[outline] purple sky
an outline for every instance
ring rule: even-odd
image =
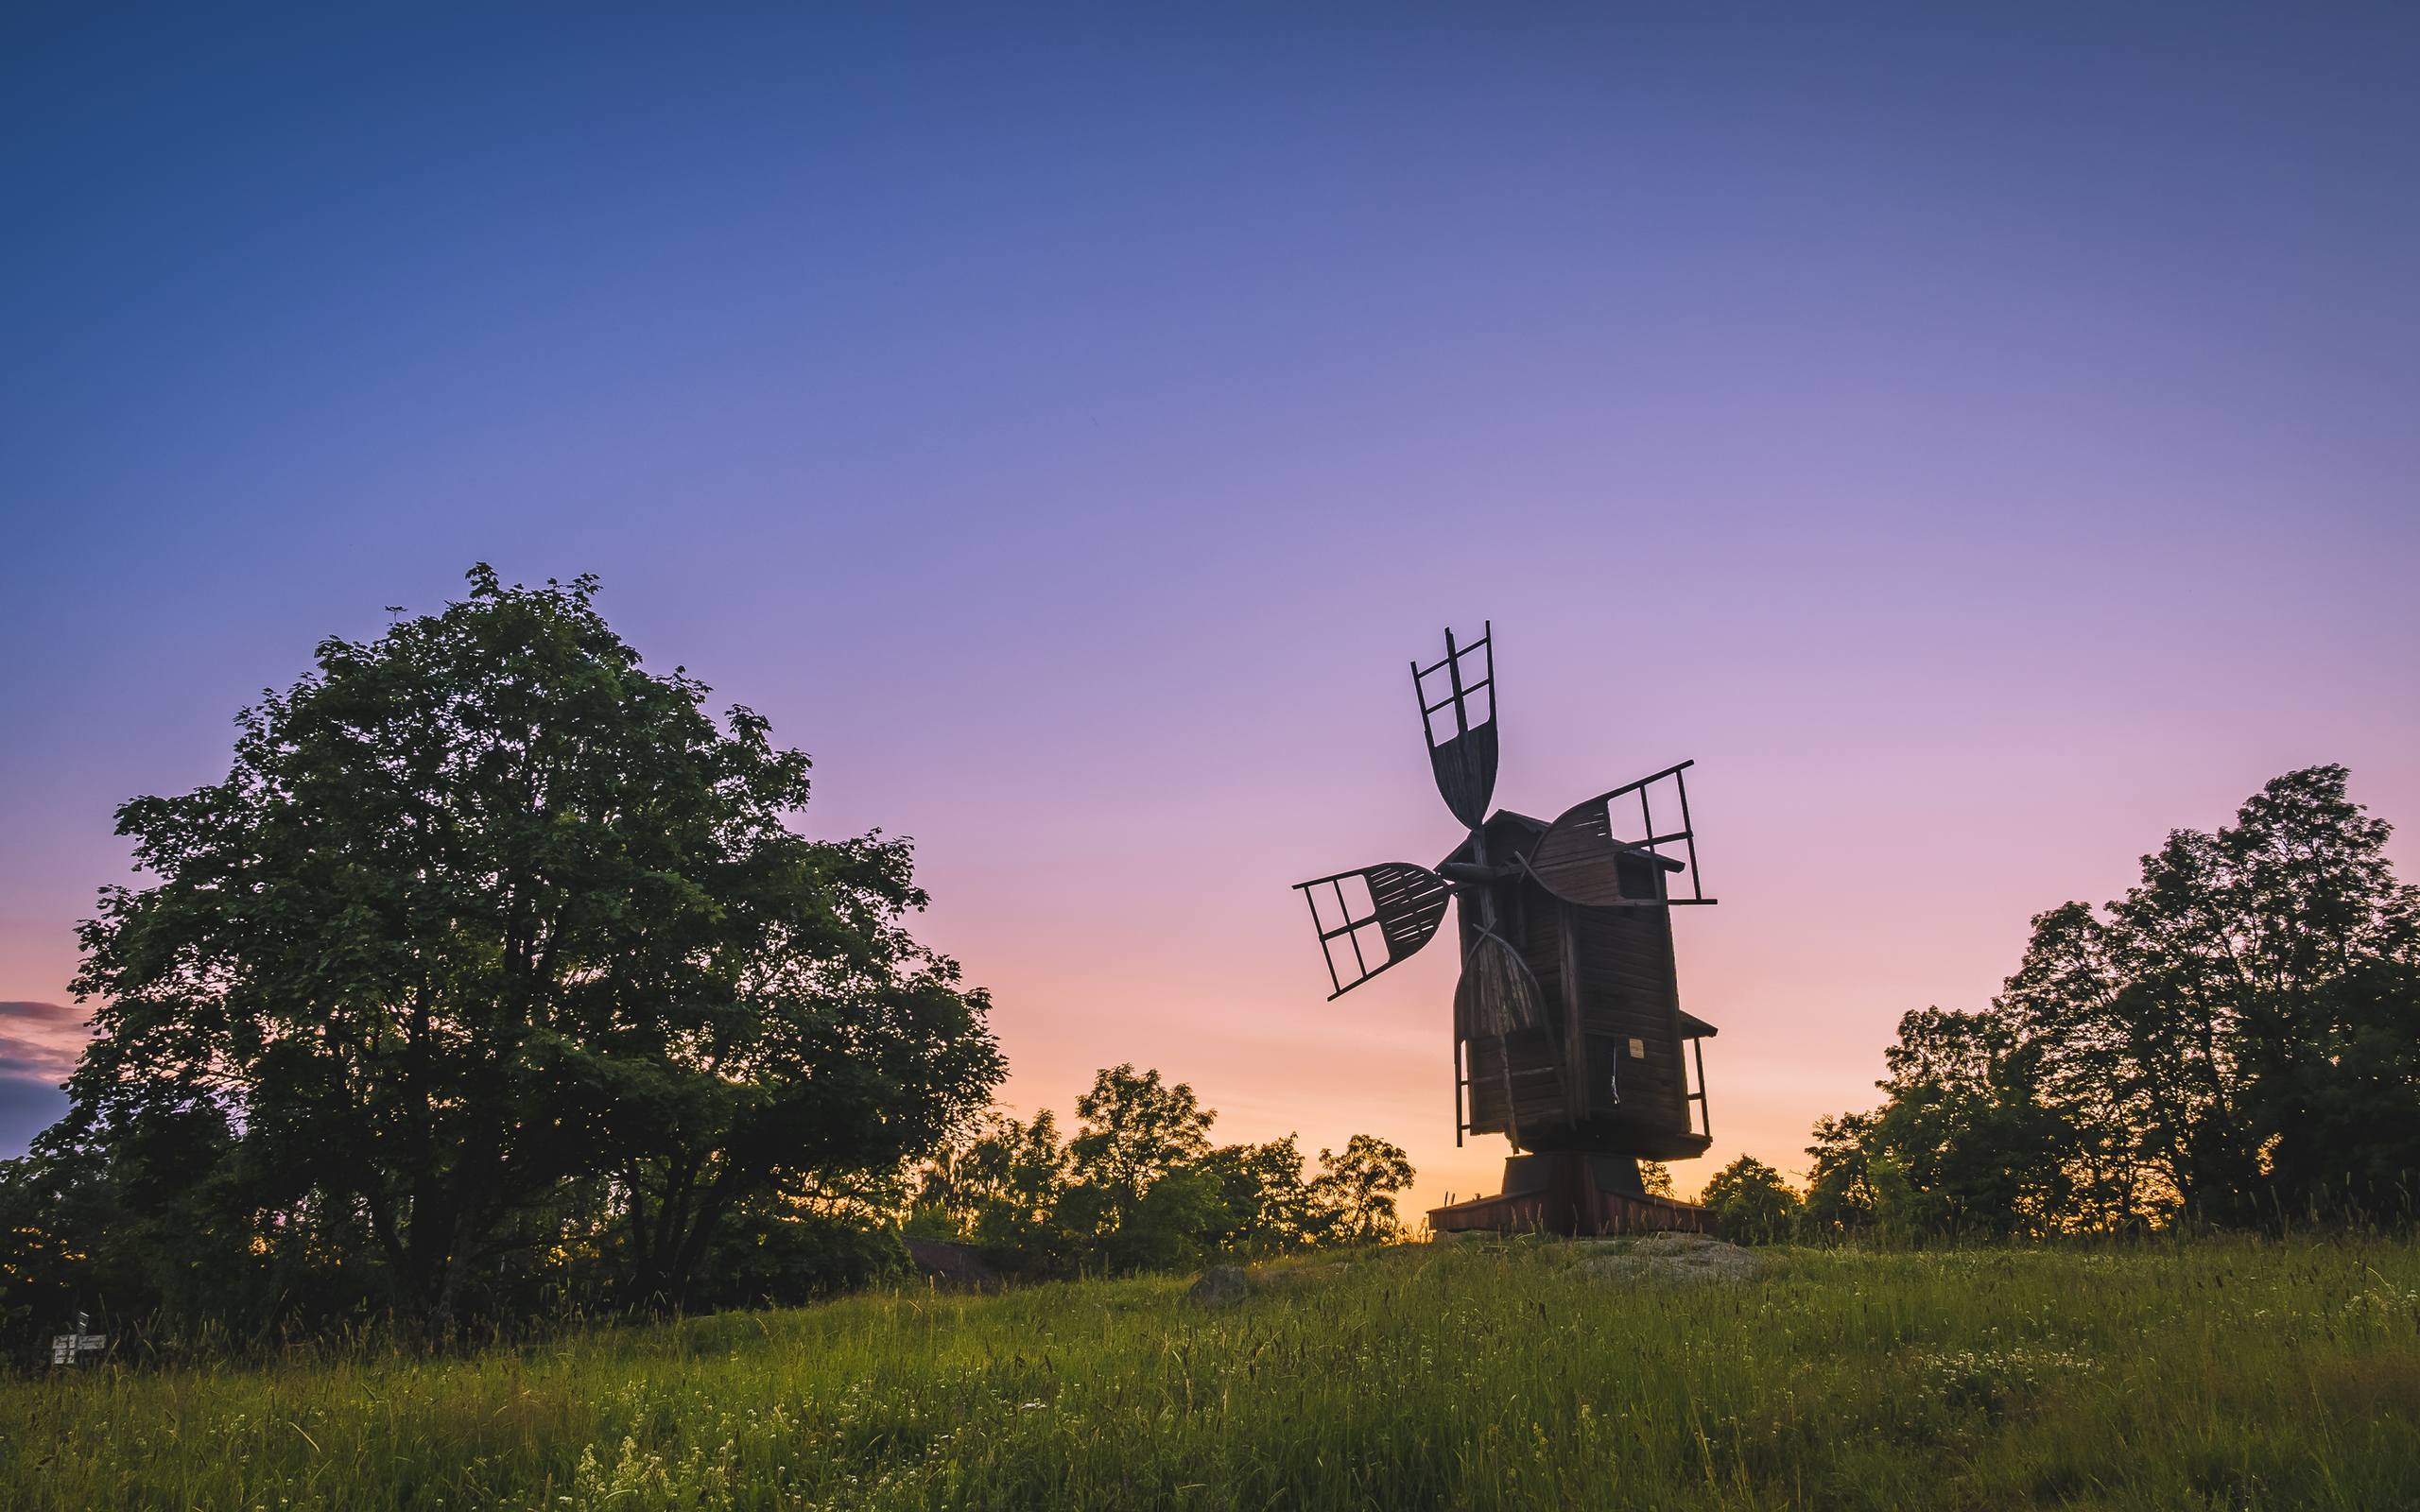
[[[1679,919],[1685,1005],[1724,1030],[1709,1050],[1717,1160],[1745,1150],[1793,1169],[1814,1115],[1863,1105],[1900,1012],[1980,1003],[2014,966],[2033,911],[2117,893],[2168,828],[2214,825],[2277,772],[2339,760],[2375,811],[2420,826],[2420,25],[2393,9],[2012,6],[1996,26],[1927,8],[1732,12],[1290,8],[803,9],[699,15],[575,6],[302,13],[16,7],[0,26],[0,1150],[47,1110],[67,976],[95,888],[126,876],[112,805],[222,776],[237,706],[301,673],[319,636],[375,634],[388,603],[434,610],[482,558],[511,578],[601,573],[606,612],[656,665],[686,664],[817,758],[812,831],[911,833],[936,901],[925,932],[994,990],[1017,1106],[1066,1105],[1096,1066],[1132,1059],[1195,1082],[1230,1138],[1380,1132],[1413,1151],[1426,1197],[1492,1189],[1501,1142],[1453,1148],[1445,951],[1331,1005],[1292,880],[1379,859],[1435,860],[1455,839],[1423,761],[1404,663],[1492,616],[1504,681],[1502,803],[1537,814],[1687,756],[1713,908]]]

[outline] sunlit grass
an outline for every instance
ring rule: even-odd
[[[1127,1507],[2420,1507],[2420,1249],[2376,1241],[2276,1245],[2221,1242],[2085,1250],[1773,1251],[1766,1279],[1737,1286],[1613,1283],[1587,1276],[1567,1245],[1411,1246],[1318,1267],[1223,1312],[1190,1306],[1181,1278],[1055,1285],[993,1297],[880,1295],[804,1310],[577,1333],[551,1344],[439,1361],[389,1355],[251,1368],[117,1372],[0,1383],[0,1494],[26,1507],[388,1508]]]

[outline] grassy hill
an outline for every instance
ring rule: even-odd
[[[1700,1285],[1638,1278],[1586,1246],[1522,1242],[1412,1246],[1264,1269],[1256,1295],[1226,1308],[1189,1303],[1183,1278],[1054,1285],[996,1297],[876,1295],[801,1311],[581,1332],[546,1345],[438,1361],[382,1355],[227,1368],[8,1381],[0,1390],[0,1500],[26,1507],[592,1509],[833,1507],[2420,1507],[2420,1250],[2409,1244],[2215,1242],[2068,1250],[1772,1250],[1757,1280]]]

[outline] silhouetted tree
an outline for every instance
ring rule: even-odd
[[[1414,1177],[1402,1149],[1366,1135],[1353,1135],[1342,1153],[1322,1150],[1321,1174],[1308,1181],[1296,1136],[1255,1144],[1210,1145],[1215,1112],[1201,1107],[1191,1086],[1125,1065],[1101,1071],[1079,1102],[1080,1132],[1063,1147],[1047,1110],[1025,1124],[999,1114],[988,1117],[925,1165],[908,1231],[977,1243],[1001,1269],[1029,1275],[1176,1268],[1215,1254],[1253,1257],[1322,1244],[1360,1243],[1401,1236],[1394,1200]]]
[[[2391,829],[2348,799],[2346,770],[2330,765],[2274,779],[2215,833],[2178,831],[2142,863],[2140,882],[2102,913],[2074,902],[2037,916],[2024,958],[1988,1011],[1966,1015],[1930,1010],[1903,1019],[1881,1109],[1817,1135],[1819,1153],[1846,1193],[1853,1167],[1883,1222],[1912,1230],[2019,1231],[2153,1224],[2177,1213],[2218,1224],[2335,1213],[2411,1214],[2420,1162],[2420,891],[2397,882],[2383,851]]]
[[[1304,1160],[1295,1136],[1264,1143],[1218,1146],[1202,1159],[1201,1169],[1215,1181],[1226,1219],[1215,1238],[1217,1248],[1240,1252],[1270,1252],[1298,1247],[1313,1241],[1318,1218],[1312,1186],[1304,1179]]]
[[[1397,1196],[1411,1186],[1415,1175],[1406,1151],[1396,1144],[1366,1135],[1352,1135],[1340,1154],[1324,1148],[1320,1152],[1321,1173],[1309,1185],[1313,1203],[1327,1215],[1330,1233],[1346,1242],[1360,1243],[1398,1238],[1404,1229],[1397,1212]]]
[[[2152,1220],[2161,1208],[2159,1194],[2169,1189],[2146,1160],[2141,1133],[2165,1117],[2156,1082],[2143,1073],[2136,1040],[2139,1030],[2119,1014],[2126,978],[2113,953],[2111,931],[2085,904],[2071,902],[2035,917],[2025,957],[1995,1004],[1996,1016],[2025,1042],[2040,1047],[2035,1095],[2065,1122],[2066,1226],[2104,1229]]]
[[[481,565],[466,600],[363,642],[324,641],[313,673],[240,714],[233,769],[224,783],[123,805],[118,825],[156,884],[109,889],[86,927],[78,992],[99,999],[96,1038],[71,1083],[74,1128],[131,1161],[163,1118],[225,1129],[224,1175],[249,1211],[361,1226],[400,1312],[443,1332],[476,1280],[598,1211],[564,1198],[587,1180],[617,1226],[630,1298],[677,1303],[716,1230],[747,1204],[837,1172],[897,1166],[980,1106],[1001,1073],[979,993],[961,988],[957,965],[918,946],[901,921],[921,903],[906,843],[873,835],[834,843],[805,840],[785,825],[808,798],[807,758],[772,747],[765,719],[739,707],[718,727],[686,672],[651,675],[592,607],[596,581],[508,588]]]
[[[1742,1242],[1768,1243],[1787,1241],[1795,1233],[1800,1211],[1800,1198],[1778,1171],[1752,1157],[1741,1155],[1710,1177],[1700,1197],[1724,1237]]]
[[[1877,1219],[1887,1228],[1909,1232],[1954,1232],[1995,1236],[2046,1231],[2059,1226],[2066,1200],[2065,1163],[2068,1128],[2040,1096],[2041,1048],[2021,1039],[1998,1015],[1927,1009],[1903,1016],[1896,1042],[1884,1053],[1889,1074],[1880,1085],[1892,1096],[1867,1128],[1867,1177],[1875,1192]]]
[[[1813,1142],[1806,1150],[1811,1160],[1808,1188],[1804,1199],[1805,1218],[1810,1232],[1819,1235],[1838,1235],[1870,1227],[1876,1220],[1876,1196],[1870,1174],[1867,1143],[1873,1134],[1872,1115],[1851,1113],[1819,1119],[1813,1129]]]
[[[1044,1108],[1028,1124],[994,1112],[928,1168],[908,1228],[912,1234],[977,1243],[994,1265],[1011,1274],[1049,1275],[1074,1270],[1089,1248],[1089,1237],[1073,1233],[1060,1211],[1070,1181],[1068,1151],[1059,1139],[1055,1115]]]
[[[1216,1118],[1182,1081],[1167,1085],[1156,1072],[1137,1072],[1127,1063],[1095,1075],[1091,1090],[1076,1100],[1077,1133],[1067,1148],[1072,1181],[1062,1210],[1080,1234],[1092,1234],[1113,1266],[1174,1265],[1183,1247],[1175,1225],[1191,1221],[1211,1228],[1219,1222],[1214,1183],[1184,1183],[1145,1211],[1145,1201],[1163,1179],[1192,1168],[1210,1152],[1210,1124]]]

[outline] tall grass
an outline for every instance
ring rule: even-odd
[[[1591,1273],[1583,1246],[1530,1243],[1412,1246],[1274,1269],[1252,1300],[1216,1312],[1186,1303],[1182,1279],[1072,1283],[988,1297],[885,1294],[794,1311],[576,1333],[551,1343],[448,1359],[370,1353],[251,1368],[112,1371],[0,1383],[0,1495],[24,1507],[597,1509],[829,1507],[1516,1508],[1544,1507],[2420,1507],[2420,1252],[2408,1243],[2207,1241],[2093,1249],[1777,1250],[1762,1280],[1726,1286],[1609,1280]]]

